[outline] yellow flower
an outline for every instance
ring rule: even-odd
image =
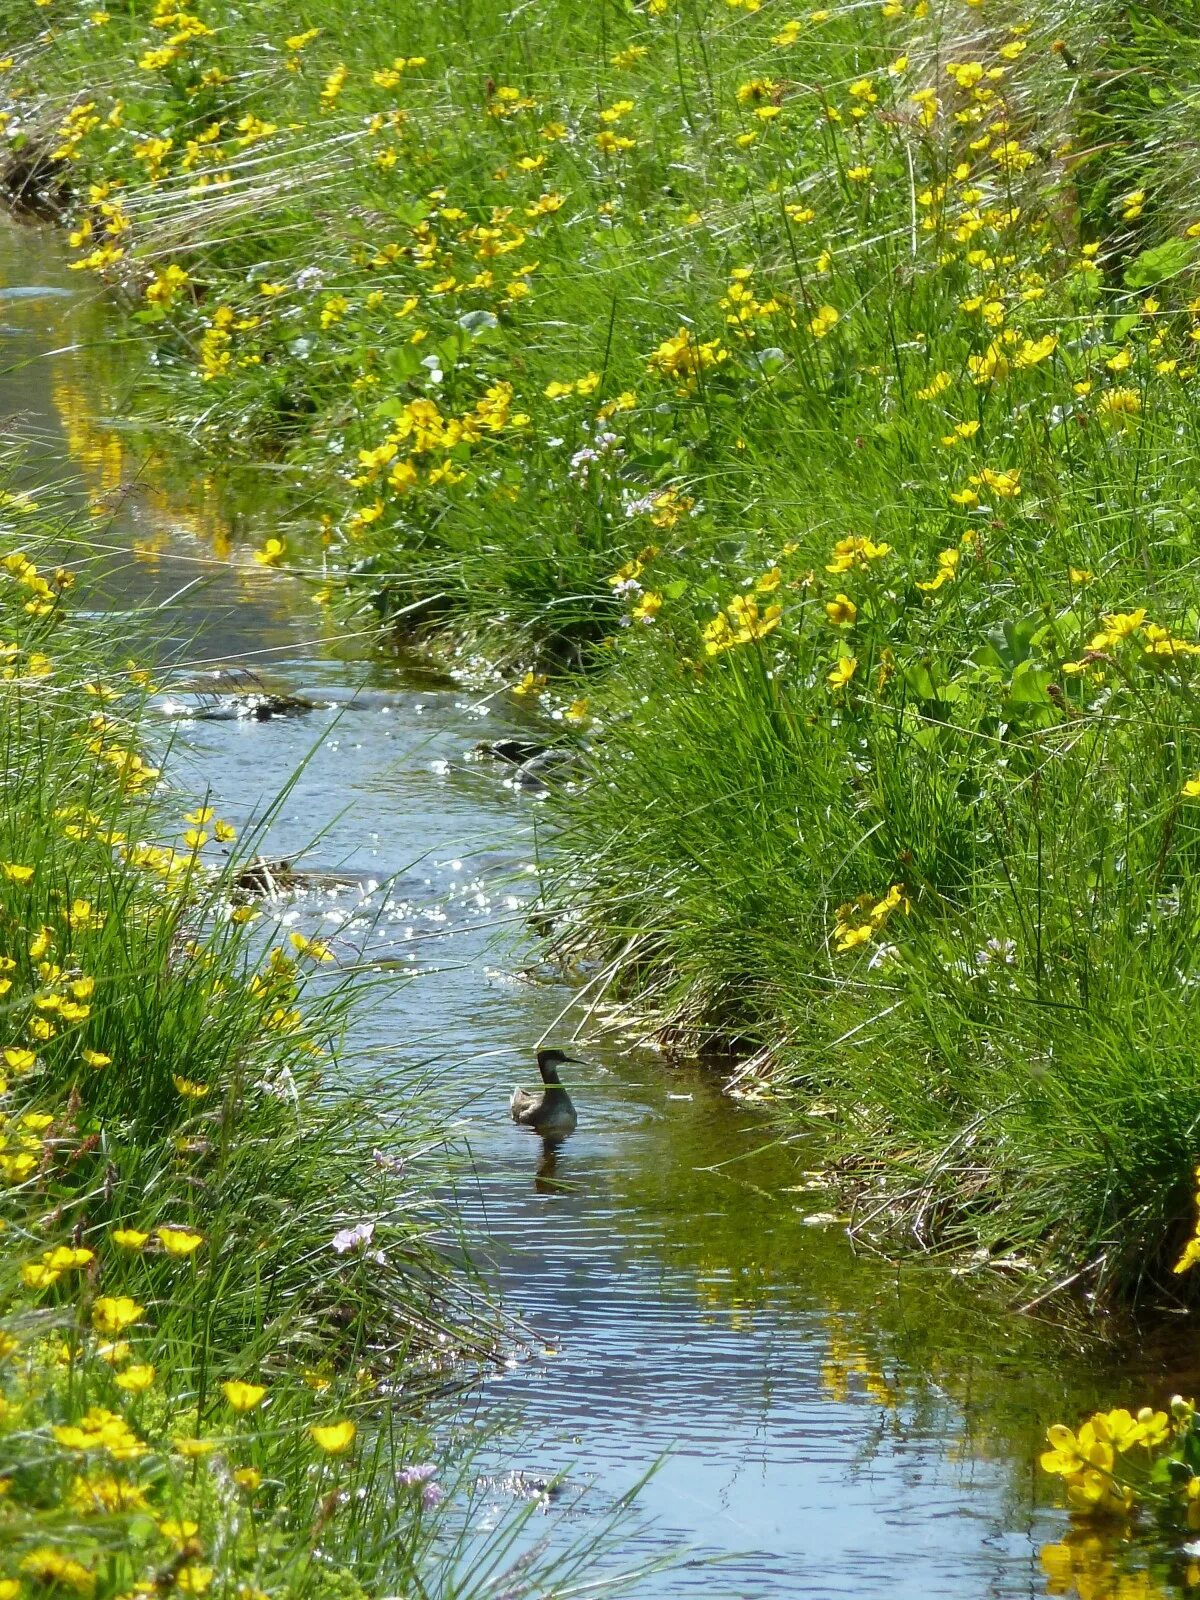
[[[972,475],[971,482],[989,487],[998,498],[1018,497],[1021,492],[1021,469],[1017,468],[1006,471],[1000,471],[984,467],[977,478]]]
[[[935,591],[955,578],[960,559],[960,551],[956,548],[952,547],[938,554],[938,569],[933,579],[916,582],[917,589],[927,592]]]
[[[870,563],[891,553],[893,547],[884,543],[877,544],[864,536],[850,536],[837,542],[834,547],[831,560],[825,570],[838,575],[857,567],[861,570],[869,570]]]
[[[20,1564],[21,1571],[29,1575],[37,1583],[48,1588],[70,1589],[81,1595],[91,1595],[95,1587],[95,1575],[88,1567],[50,1546],[36,1548],[23,1558]]]
[[[198,1459],[210,1453],[215,1447],[214,1441],[199,1438],[187,1437],[176,1437],[171,1441],[178,1454],[186,1459]]]
[[[103,1449],[116,1460],[133,1460],[147,1453],[147,1446],[133,1431],[121,1416],[102,1407],[91,1407],[78,1424],[59,1425],[53,1428],[54,1439],[64,1448],[84,1452]]]
[[[822,339],[835,327],[840,319],[840,313],[832,305],[822,305],[808,324],[809,333],[816,339]]]
[[[175,1518],[167,1518],[158,1524],[159,1531],[162,1536],[181,1546],[193,1539],[199,1530],[197,1523],[191,1519]]]
[[[934,399],[951,387],[952,381],[951,375],[944,370],[936,373],[928,385],[916,391],[916,398],[925,401]]]
[[[128,1296],[98,1298],[92,1309],[92,1326],[97,1332],[108,1335],[117,1335],[144,1316],[146,1308]]]
[[[1142,408],[1141,398],[1137,391],[1126,387],[1119,387],[1107,391],[1101,395],[1097,403],[1097,414],[1103,419],[1120,422],[1139,414]]]
[[[127,1392],[142,1393],[152,1385],[155,1377],[155,1367],[150,1363],[131,1365],[115,1377],[116,1385]]]
[[[1147,615],[1145,607],[1140,607],[1129,613],[1104,614],[1103,618],[1104,628],[1093,636],[1089,644],[1090,650],[1107,650],[1129,638],[1141,630]]]
[[[19,1047],[10,1047],[3,1050],[3,1060],[11,1071],[20,1072],[31,1070],[36,1064],[37,1058],[35,1052]]]
[[[221,1383],[222,1391],[227,1401],[234,1410],[240,1413],[252,1410],[260,1404],[266,1393],[266,1387],[238,1380]]]
[[[134,1228],[118,1228],[113,1231],[111,1236],[114,1243],[122,1248],[136,1251],[142,1249],[148,1241],[149,1234]]]
[[[81,1052],[81,1058],[85,1064],[93,1068],[101,1068],[112,1064],[112,1057],[102,1052],[85,1047]]]
[[[205,1097],[210,1091],[211,1086],[188,1079],[178,1075],[173,1075],[173,1083],[178,1093],[185,1098],[197,1099]]]
[[[57,1272],[75,1270],[94,1261],[94,1252],[86,1247],[75,1247],[62,1245],[45,1252],[42,1259],[47,1266]]]
[[[180,1568],[175,1575],[175,1586],[183,1594],[202,1595],[210,1588],[214,1575],[214,1569],[207,1566],[190,1565]]]
[[[0,868],[5,878],[19,885],[28,884],[34,876],[35,870],[32,866],[23,865],[12,862],[2,864]]]
[[[161,1226],[155,1230],[158,1240],[169,1255],[177,1257],[186,1257],[198,1249],[204,1241],[203,1235],[171,1226]]]
[[[858,665],[857,657],[842,657],[828,675],[828,682],[833,691],[839,691],[847,686],[854,676]]]
[[[832,601],[826,603],[825,608],[827,616],[831,624],[838,627],[851,625],[857,620],[857,606],[849,597],[842,593],[838,593]]]
[[[336,958],[328,945],[321,941],[308,938],[302,934],[295,931],[289,934],[289,942],[298,953],[316,961],[323,963],[333,962]]]
[[[261,1484],[262,1479],[260,1471],[253,1467],[246,1467],[235,1470],[231,1475],[238,1486],[249,1493],[255,1492]]]
[[[111,1513],[148,1510],[145,1491],[111,1475],[86,1477],[77,1475],[73,1480],[69,1493],[69,1503],[72,1509],[87,1515],[102,1512]],[[0,1600],[4,1600],[4,1591],[0,1586]]]
[[[1020,368],[1027,368],[1038,364],[1049,357],[1057,348],[1059,337],[1055,334],[1048,334],[1037,340],[1025,339],[1014,356],[1014,365]]]
[[[41,1262],[23,1264],[21,1271],[21,1278],[26,1287],[34,1289],[43,1289],[53,1286],[58,1280],[62,1273]]]
[[[313,1440],[322,1451],[329,1454],[339,1454],[348,1449],[356,1437],[357,1429],[355,1422],[344,1419],[337,1422],[323,1425],[319,1424],[312,1425],[309,1430]]]

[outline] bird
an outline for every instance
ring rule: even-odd
[[[559,1076],[558,1068],[564,1063],[578,1061],[558,1048],[537,1050],[537,1064],[544,1088],[539,1092],[514,1087],[510,1102],[510,1113],[515,1122],[544,1134],[559,1136],[569,1133],[577,1126],[577,1115],[570,1097]]]

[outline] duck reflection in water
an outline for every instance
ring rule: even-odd
[[[567,1135],[542,1136],[542,1148],[535,1174],[535,1191],[540,1194],[553,1194],[560,1193],[568,1186],[559,1170],[558,1153],[565,1142]]]

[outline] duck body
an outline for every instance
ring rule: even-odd
[[[543,1134],[564,1135],[574,1130],[577,1124],[577,1113],[567,1090],[562,1084],[558,1072],[559,1063],[574,1059],[557,1050],[540,1050],[538,1054],[538,1068],[544,1085],[540,1090],[514,1088],[510,1101],[510,1113],[514,1122]]]

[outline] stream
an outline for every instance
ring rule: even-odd
[[[360,1012],[344,1069],[369,1081],[422,1066],[431,1096],[471,1155],[456,1197],[473,1257],[508,1309],[534,1332],[538,1354],[483,1382],[462,1401],[452,1427],[481,1441],[482,1459],[538,1477],[563,1473],[572,1493],[548,1500],[526,1535],[554,1546],[583,1536],[652,1465],[624,1559],[683,1549],[696,1558],[640,1582],[638,1596],[1030,1596],[1048,1593],[1039,1552],[1067,1527],[1036,1461],[1045,1425],[1094,1405],[1159,1401],[1190,1376],[1161,1341],[1092,1348],[1038,1317],[1015,1315],[995,1283],[925,1263],[896,1268],[854,1246],[758,1111],[727,1099],[711,1070],[672,1063],[633,1041],[580,1039],[572,1086],[581,1121],[549,1170],[537,1139],[508,1120],[510,1086],[533,1079],[532,1048],[545,1034],[569,1048],[588,1004],[560,982],[523,976],[522,932],[543,809],[502,764],[471,758],[476,742],[530,729],[527,711],[348,631],[330,632],[303,579],[256,564],[252,553],[274,530],[284,484],[270,471],[209,474],[146,457],[145,434],[126,419],[143,351],[66,263],[53,232],[0,221],[0,417],[27,445],[26,483],[56,486],[90,521],[102,572],[88,598],[131,645],[170,665],[159,700],[175,786],[205,795],[239,828],[257,818],[302,765],[272,824],[264,853],[346,877],[277,906],[284,923],[329,940],[343,963],[385,964]],[[305,694],[316,704],[306,715],[198,721],[200,673],[251,670],[268,689]],[[480,1518],[504,1514],[485,1496]]]

